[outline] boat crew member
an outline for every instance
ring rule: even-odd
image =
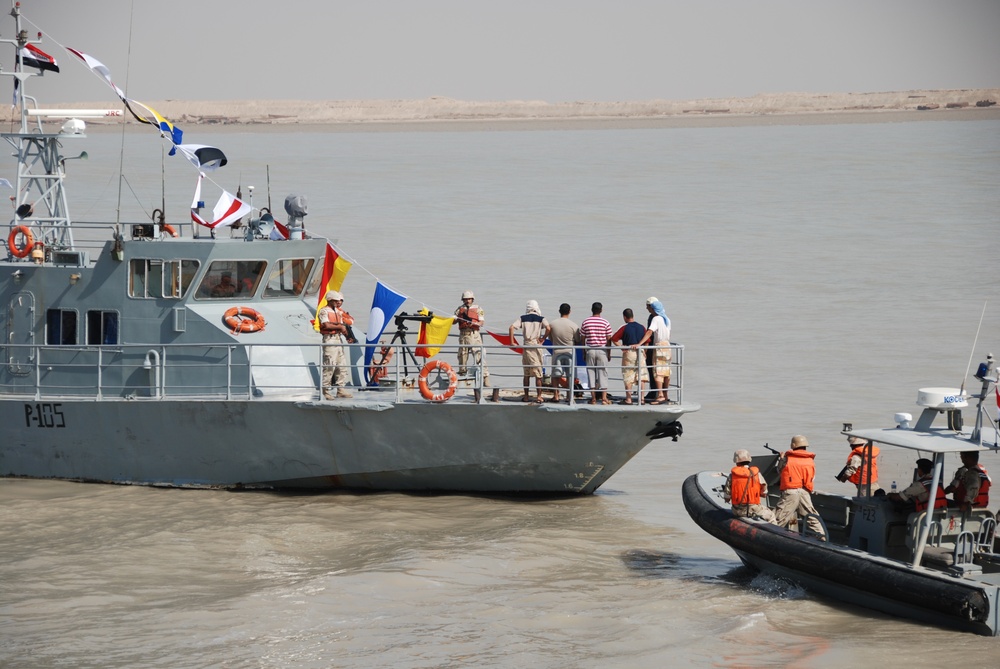
[[[752,518],[774,523],[775,516],[772,510],[761,504],[762,498],[766,499],[767,493],[767,484],[757,467],[749,465],[752,458],[747,450],[743,449],[735,451],[733,458],[735,465],[727,478],[723,491],[724,500],[731,502],[734,516]]]
[[[849,436],[848,442],[852,449],[844,469],[838,474],[837,479],[842,482],[849,481],[856,486],[858,497],[873,495],[880,487],[878,483],[878,464],[879,448],[872,443],[859,437]]]
[[[610,323],[602,317],[603,306],[601,302],[593,302],[592,307],[592,315],[583,321],[580,326],[581,336],[586,346],[586,361],[588,380],[592,393],[592,398],[589,403],[593,405],[599,404],[608,405],[612,403],[607,394],[608,382],[607,364],[610,360],[610,339],[613,333]]]
[[[963,466],[957,470],[951,483],[944,489],[948,493],[953,493],[953,499],[948,506],[955,506],[966,512],[972,508],[984,508],[988,506],[989,500],[989,489],[991,485],[991,480],[985,468],[979,464],[979,451],[963,451],[960,455]]]
[[[647,350],[647,361],[656,393],[653,399],[647,402],[652,405],[668,403],[669,399],[669,390],[671,369],[670,364],[672,357],[670,345],[671,323],[665,312],[662,303],[651,296],[647,301],[646,306],[650,314],[646,331],[639,343],[630,347],[634,350],[649,343],[655,345],[651,359]]]
[[[644,358],[649,379],[655,378],[655,354],[654,349],[650,348],[645,351]],[[650,309],[650,305],[660,300],[654,296],[650,296],[645,303],[648,313],[646,327],[647,329],[651,324],[653,319],[656,315],[654,311]],[[656,400],[657,394],[655,387],[651,385],[649,391],[645,397],[645,402],[650,402]]]
[[[214,286],[211,291],[211,296],[214,297],[227,298],[235,296],[237,286],[232,280],[232,274],[229,272],[224,272],[221,276],[219,283]]]
[[[542,394],[543,374],[543,350],[542,345],[550,333],[550,326],[547,320],[541,315],[538,303],[534,300],[529,300],[526,305],[526,312],[509,326],[509,336],[512,348],[519,346],[515,337],[515,330],[522,330],[524,338],[522,356],[523,378],[523,402],[530,402],[530,379],[535,378],[536,396],[535,402],[539,404],[543,402]]]
[[[567,404],[571,401],[570,389],[573,373],[575,354],[574,346],[581,343],[580,326],[570,319],[571,307],[568,303],[562,303],[559,308],[560,318],[554,320],[550,325],[550,337],[553,349],[552,354],[551,384],[553,388],[553,401],[558,402],[560,398],[560,387],[565,387],[567,391]]]
[[[933,462],[925,458],[916,460],[917,470],[917,479],[899,493],[891,492],[887,496],[892,502],[912,503],[916,512],[925,510],[928,506],[932,481]],[[944,490],[939,483],[933,507],[935,509],[947,507],[947,501]]]
[[[462,293],[462,305],[458,307],[454,313],[459,326],[458,375],[464,377],[468,374],[467,363],[471,354],[477,367],[481,367],[484,387],[490,386],[489,371],[483,360],[484,353],[480,331],[485,322],[484,313],[481,307],[475,303],[475,298],[472,290],[467,290]]]
[[[798,525],[798,517],[805,515],[808,528],[822,539],[827,540],[811,498],[811,493],[814,489],[815,467],[815,454],[806,450],[809,445],[808,440],[802,435],[792,436],[789,450],[780,456],[777,465],[780,472],[780,485],[782,492],[776,511],[776,524],[782,527],[790,528],[792,524]]]
[[[639,364],[638,351],[631,349],[632,345],[641,341],[647,329],[635,320],[632,308],[623,309],[624,324],[612,335],[611,344],[619,344],[623,347],[621,363],[622,375],[625,391],[625,398],[620,404],[632,405],[631,392],[632,386],[638,384],[638,397],[642,396],[642,386],[644,381],[648,381],[647,368]]]
[[[350,369],[344,344],[349,343],[348,332],[354,321],[350,314],[341,309],[344,299],[340,292],[331,290],[325,295],[327,303],[319,312],[318,316],[320,331],[323,336],[323,368],[322,391],[325,399],[332,400],[336,398],[350,398],[354,395],[345,389],[350,377]],[[337,389],[336,396],[332,392],[335,385]]]

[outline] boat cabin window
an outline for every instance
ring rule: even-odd
[[[309,284],[306,290],[306,295],[314,295],[318,294],[325,270],[325,268],[321,262],[320,266],[323,271],[316,272]]]
[[[114,311],[87,311],[87,345],[117,345],[119,341],[119,314]]]
[[[254,295],[261,282],[267,265],[266,261],[241,261],[222,260],[212,262],[201,282],[196,295],[197,299],[227,299],[238,298],[245,299]]]
[[[263,297],[284,297],[301,295],[315,263],[315,259],[281,259],[274,265],[268,278]]]
[[[46,315],[46,343],[50,345],[74,345],[78,343],[77,334],[77,314],[76,310],[48,309]]]
[[[129,296],[136,298],[169,298],[180,299],[186,295],[200,267],[199,261],[192,260],[131,259],[130,263],[129,282]]]

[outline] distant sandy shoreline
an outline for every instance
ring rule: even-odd
[[[757,95],[752,97],[677,101],[581,102],[506,101],[500,102],[463,101],[437,97],[420,100],[309,101],[293,100],[211,101],[143,101],[180,126],[204,125],[241,127],[263,125],[270,129],[345,131],[368,131],[488,129],[581,128],[633,128],[895,122],[922,120],[963,120],[1000,119],[1000,105],[982,106],[1000,100],[1000,89],[965,89],[858,93],[816,94],[793,93]],[[115,108],[106,102],[50,104],[50,108],[88,109]],[[87,122],[92,127],[106,123],[100,119]],[[117,126],[120,120],[108,122]]]

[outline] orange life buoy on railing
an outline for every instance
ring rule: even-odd
[[[14,257],[21,258],[27,257],[33,248],[34,244],[33,236],[27,225],[17,225],[11,232],[8,238],[8,247],[11,253]],[[23,247],[16,245],[18,235],[23,235],[25,243]]]
[[[422,368],[419,376],[418,383],[420,394],[426,399],[435,402],[444,402],[451,398],[457,387],[457,376],[454,372],[449,364],[441,360],[431,360]],[[427,382],[429,374],[432,370],[437,370],[448,375],[449,381],[448,387],[444,392],[436,394],[429,388]]]
[[[170,236],[175,238],[179,237],[179,233],[177,231],[172,225],[164,223],[161,227],[163,231],[169,234]]]
[[[249,307],[240,306],[228,309],[225,313],[223,319],[226,325],[232,329],[234,333],[245,332],[255,332],[262,331],[266,324],[264,319],[261,313]]]

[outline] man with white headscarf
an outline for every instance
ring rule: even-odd
[[[540,404],[544,401],[542,397],[543,361],[543,343],[550,333],[551,328],[547,320],[541,315],[538,303],[534,300],[528,300],[526,307],[526,312],[510,325],[509,334],[512,347],[516,347],[518,343],[515,337],[515,330],[522,330],[524,339],[522,357],[522,363],[524,372],[523,381],[523,402],[530,402],[530,378],[535,378],[536,396],[535,402]]]
[[[670,321],[661,302],[652,297],[647,302],[646,306],[651,315],[646,333],[638,344],[631,346],[634,351],[650,342],[655,346],[652,367],[653,377],[652,382],[657,391],[656,398],[648,403],[654,405],[667,403],[668,399],[668,392],[670,376],[670,365],[672,357],[670,342]]]

